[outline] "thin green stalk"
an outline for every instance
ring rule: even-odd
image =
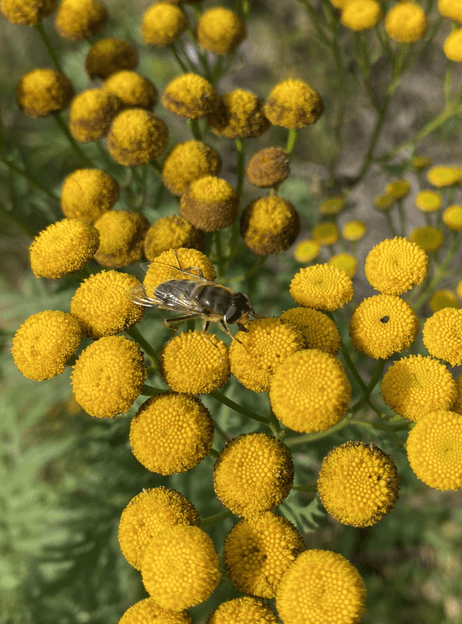
[[[317,485],[315,484],[310,485],[306,484],[295,484],[293,485],[292,486],[292,490],[314,493],[318,492],[317,491]]]
[[[159,365],[157,356],[153,348],[141,334],[136,326],[132,326],[131,328],[127,329],[125,333],[126,333],[136,342],[140,345],[145,352],[148,357],[150,361],[152,366],[157,370],[159,370]]]
[[[64,72],[58,57],[49,38],[43,25],[44,24],[40,22],[34,26],[46,48],[52,60],[55,67],[60,73],[64,74]]]
[[[2,162],[3,162],[11,169],[16,173],[23,177],[30,185],[35,187],[41,191],[54,201],[58,202],[60,197],[58,197],[38,181],[34,179],[28,174],[20,169],[12,162],[6,158],[2,158]]]
[[[331,48],[331,43],[328,37],[323,30],[325,27],[324,23],[321,21],[316,11],[307,0],[298,0],[303,6],[312,19],[312,23],[315,28],[319,38],[325,45]]]
[[[407,431],[409,430],[410,422],[398,423],[394,424],[392,423],[388,424],[365,421],[355,420],[357,419],[351,419],[350,422],[352,425],[356,425],[374,429],[386,432]]]
[[[90,159],[88,158],[80,147],[77,142],[72,135],[67,125],[59,113],[51,115],[67,138],[69,142],[73,149],[87,168],[94,168],[94,166]]]
[[[301,435],[295,438],[285,439],[284,444],[288,447],[292,447],[300,445],[300,444],[316,442],[342,429],[349,424],[350,421],[348,417],[345,417],[338,423],[329,429],[325,431],[317,433],[313,433]]]
[[[22,220],[18,218],[9,211],[0,203],[0,219],[2,215],[7,220],[14,225],[19,229],[31,239],[34,239],[35,235],[27,226]]]
[[[402,199],[398,199],[397,203],[400,222],[400,233],[401,237],[405,237],[406,235],[405,218],[405,213]]]
[[[244,177],[245,155],[245,145],[242,139],[236,139],[235,143],[237,156],[237,185],[236,190],[239,196],[241,195],[243,184]]]
[[[194,139],[198,141],[202,141],[202,135],[199,124],[197,119],[188,119],[188,124],[192,134],[193,134]]]
[[[160,389],[147,385],[143,385],[140,395],[145,396],[155,396],[166,392],[168,391]]]
[[[373,159],[373,153],[383,125],[389,105],[391,94],[387,93],[382,106],[378,114],[375,126],[371,138],[367,152],[360,171],[358,175],[355,179],[356,184],[360,182],[366,173]]]
[[[236,277],[228,278],[227,283],[235,282],[239,281],[240,282],[248,280],[252,276],[259,271],[259,270],[263,265],[266,260],[267,256],[260,256],[256,263],[253,266],[245,275],[241,275]]]
[[[374,372],[369,382],[365,387],[363,391],[363,395],[351,409],[349,410],[351,414],[356,413],[367,402],[373,410],[377,412],[376,408],[369,403],[369,398],[373,390],[379,381],[383,371],[386,361],[385,359],[378,359]]]
[[[370,68],[369,57],[364,45],[361,32],[354,32],[354,40],[357,59],[363,75],[364,84],[372,104],[377,111],[379,111],[380,107],[375,95],[372,89],[370,81]]]
[[[201,521],[200,528],[203,530],[213,525],[218,523],[231,516],[233,514],[229,509],[218,514],[205,518]]]
[[[219,451],[213,448],[210,448],[208,455],[212,457],[212,458],[216,460],[217,459],[219,455]]]
[[[298,131],[295,129],[290,129],[287,141],[286,150],[288,153],[288,157],[290,161],[293,152],[296,140],[298,136]]]
[[[211,392],[209,395],[217,401],[223,404],[237,412],[259,422],[263,423],[269,427],[270,424],[268,419],[253,412],[244,408],[227,397],[222,393],[218,391]]]
[[[148,163],[152,170],[160,177],[162,176],[162,168],[160,164],[155,160],[153,160]]]
[[[393,223],[390,211],[389,212],[388,210],[384,213],[391,233],[393,237],[394,237],[398,236],[397,232]]]
[[[193,46],[196,54],[202,66],[206,79],[212,84],[213,78],[206,56],[198,47]],[[188,29],[188,33],[191,39],[191,45],[198,42],[194,31],[190,26]],[[197,11],[200,12],[200,8],[194,5],[194,9],[197,17]]]
[[[170,46],[169,47],[173,53],[173,54],[181,69],[184,73],[188,73],[189,70],[183,62],[178,53],[175,45],[175,41],[168,45]]]

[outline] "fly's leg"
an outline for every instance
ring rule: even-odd
[[[172,334],[170,340],[174,338],[175,335],[178,330],[178,327],[172,327],[172,324],[174,324],[189,320],[191,320],[202,317],[198,314],[189,314],[178,317],[167,319],[163,319],[165,324],[171,331],[172,329]]]

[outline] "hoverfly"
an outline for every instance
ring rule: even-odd
[[[236,292],[220,284],[206,279],[199,267],[182,268],[175,249],[174,253],[178,266],[167,265],[184,277],[180,279],[172,279],[159,284],[151,296],[147,294],[144,286],[140,285],[132,289],[130,296],[131,301],[142,306],[174,311],[184,313],[180,316],[164,320],[167,327],[172,330],[172,339],[178,328],[171,325],[181,322],[198,318],[203,318],[202,333],[206,333],[211,322],[218,322],[222,330],[234,339],[227,325],[236,324],[240,331],[248,332],[244,325],[249,321],[249,317],[260,318],[253,309],[248,298],[244,293]]]

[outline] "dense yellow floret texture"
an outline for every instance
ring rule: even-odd
[[[106,136],[110,128],[112,122],[123,106],[122,100],[115,95],[104,91],[100,89],[90,89],[81,93],[73,99],[70,109],[69,118],[69,128],[74,138],[78,141],[84,143],[96,141]]]
[[[19,24],[33,26],[39,23],[56,9],[57,4],[57,0],[1,0],[0,5],[0,9],[5,18],[14,24]]]
[[[208,145],[200,141],[189,141],[175,145],[167,154],[162,163],[162,179],[164,183],[171,192],[176,195],[180,195],[184,193],[189,185],[196,180],[205,176],[218,176],[221,168],[221,159],[217,151]]]
[[[427,27],[426,15],[424,9],[416,3],[412,2],[401,2],[389,10],[385,18],[385,30],[389,37],[401,43],[409,44],[420,40],[425,34]]]
[[[298,129],[313,123],[317,122],[323,112],[324,108],[322,100],[318,93],[306,83],[300,80],[288,79],[276,85],[267,98],[264,108],[264,112],[271,124],[289,129]]]
[[[229,54],[235,50],[245,36],[245,27],[244,23],[237,14],[230,10],[223,7],[214,7],[204,12],[198,21],[196,32],[199,43],[203,49],[219,55],[224,55]]]
[[[248,596],[232,599],[224,602],[211,613],[206,624],[228,624],[231,622],[241,623],[248,622],[252,622],[256,624],[278,624],[278,618],[265,603],[258,599]]]
[[[214,267],[206,255],[196,249],[182,248],[170,249],[163,252],[153,260],[150,264],[143,283],[148,296],[153,296],[157,287],[164,282],[171,280],[191,279],[192,276],[197,277],[200,271],[203,277],[208,280],[213,281],[217,275]]]
[[[243,210],[240,221],[240,233],[246,245],[256,254],[263,255],[281,253],[290,247],[300,232],[300,218],[294,206],[284,199],[271,194],[254,200]]]
[[[77,169],[65,178],[61,193],[61,207],[65,216],[70,219],[76,219],[89,223],[94,223],[106,212],[112,208],[119,198],[119,185],[115,179],[103,171],[96,169]]]
[[[263,102],[251,92],[241,89],[236,89],[227,93],[220,97],[218,106],[214,112],[207,117],[210,128],[215,135],[231,139],[242,139],[261,136],[270,127],[270,123],[263,113]]]
[[[144,624],[150,622],[154,624],[192,624],[192,619],[187,611],[175,611],[163,609],[151,598],[146,598],[132,605],[123,615],[118,624]]]
[[[309,349],[318,349],[321,351],[335,355],[338,353],[340,346],[340,335],[334,321],[321,312],[308,308],[298,307],[286,311],[279,317],[282,321],[294,326],[301,332],[305,341],[305,347]]]
[[[309,267],[303,268],[295,275],[290,284],[290,295],[298,304],[305,307],[328,311],[332,311],[342,307],[352,299],[354,293],[351,278],[343,271],[334,266],[327,264],[319,264]]]
[[[108,18],[108,12],[104,4],[96,0],[62,0],[56,15],[55,23],[57,31],[62,37],[72,40],[79,40],[91,37],[98,33],[102,29]]]
[[[140,261],[143,255],[144,238],[149,226],[148,220],[141,214],[133,211],[110,211],[104,213],[102,217],[94,223],[94,227],[100,232],[100,244],[94,258],[102,265],[111,268],[119,268],[129,264],[133,264]]]
[[[170,215],[172,216],[162,217],[148,228],[144,241],[144,252],[147,259],[152,261],[163,252],[171,249],[186,248],[194,248],[200,251],[204,251],[205,241],[204,233],[192,225],[179,215]]]
[[[462,362],[462,310],[453,308],[445,308],[433,314],[433,315],[425,321],[423,331],[423,342],[430,355],[443,360],[454,366],[459,366]]]
[[[74,90],[71,83],[66,76],[55,70],[49,69],[34,69],[23,76],[18,85],[16,91],[16,100],[19,107],[28,115],[35,118],[46,116],[64,109],[69,105],[74,95]]]
[[[192,119],[199,119],[212,113],[218,106],[219,102],[219,98],[212,85],[204,78],[198,74],[188,73],[177,77],[168,84],[162,96],[162,103],[165,108],[177,115],[186,117]]]

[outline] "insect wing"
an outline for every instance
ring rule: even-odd
[[[144,287],[141,283],[132,287],[128,293],[128,298],[131,302],[144,307],[151,307],[155,308],[160,307],[160,303],[154,298],[148,296]]]
[[[163,309],[170,310],[184,314],[195,314],[200,315],[204,314],[205,310],[202,304],[197,301],[194,295],[195,291],[198,286],[202,286],[203,282],[200,280],[193,280],[181,279],[179,280],[170,280],[159,285],[154,293],[153,298],[157,303],[157,307]]]

